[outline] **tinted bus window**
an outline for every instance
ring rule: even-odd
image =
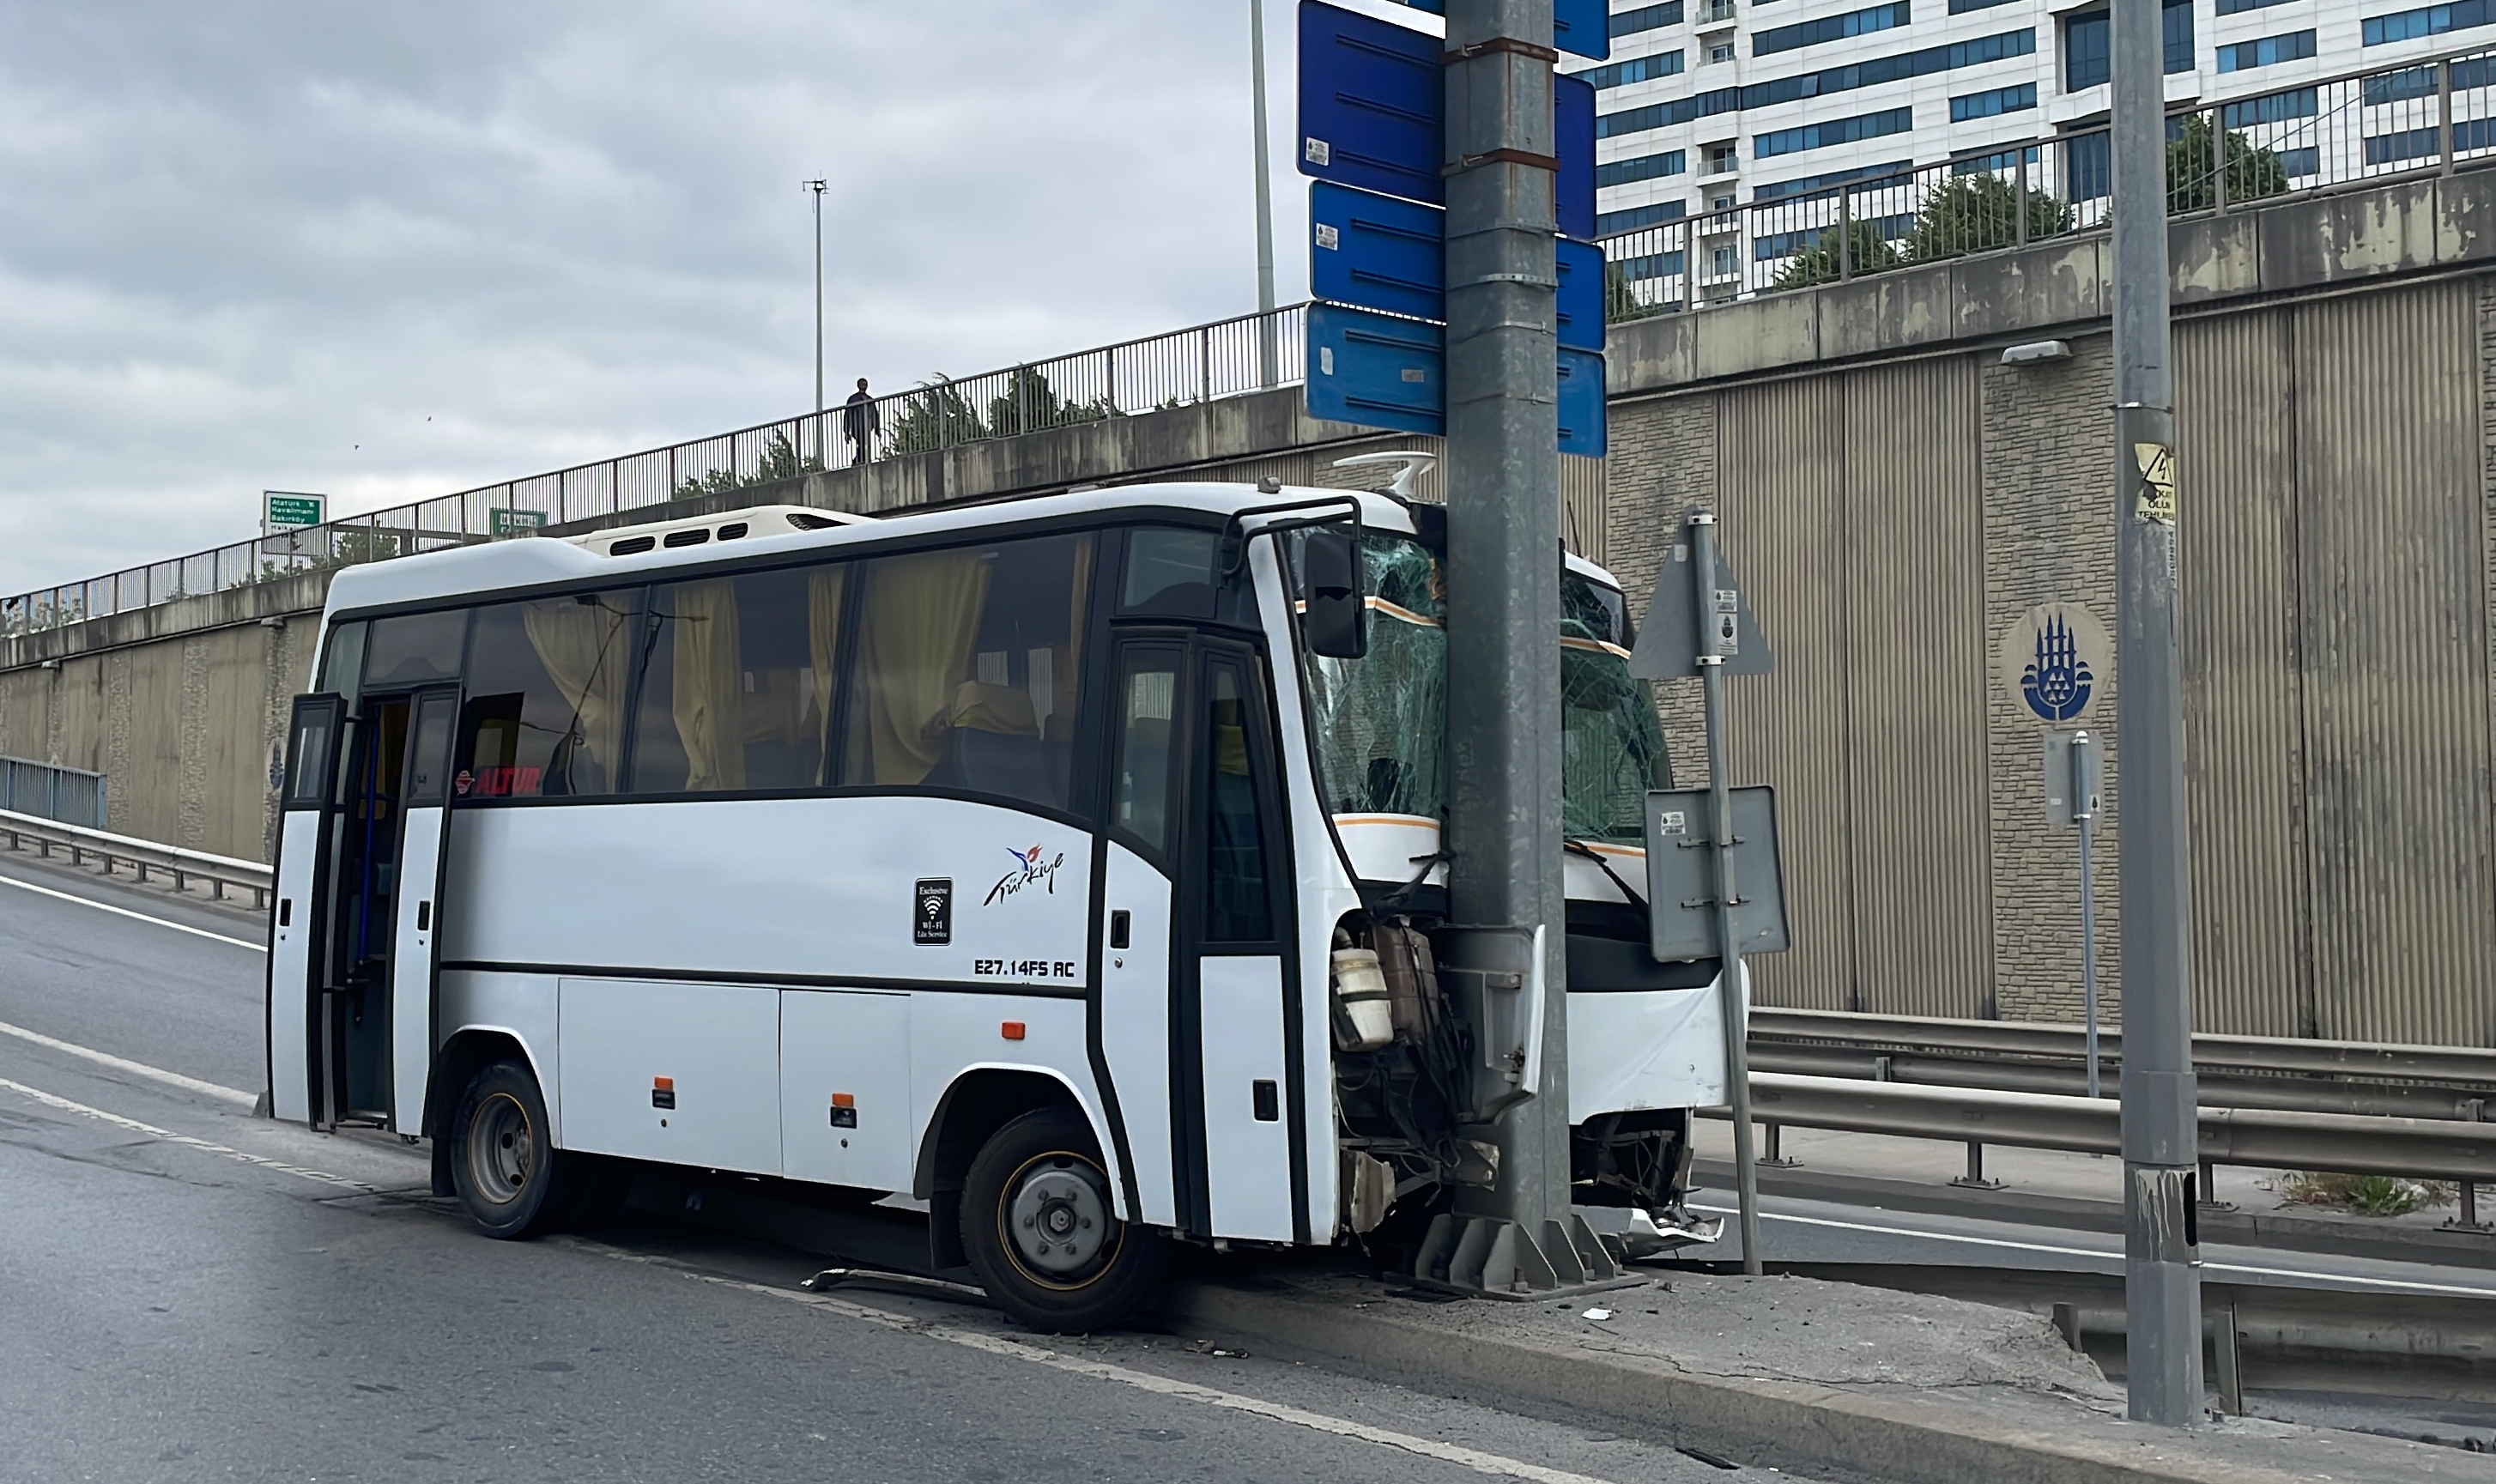
[[[640,594],[629,591],[494,605],[476,612],[452,790],[460,798],[599,795],[612,791],[621,759],[629,661]]]
[[[1257,798],[1257,769],[1252,769],[1253,728],[1248,715],[1248,684],[1237,665],[1225,661],[1208,666],[1203,711],[1207,777],[1204,940],[1210,943],[1266,941],[1272,937],[1272,913]]]
[[[1087,533],[886,558],[862,564],[858,637],[849,711],[845,783],[923,787],[988,793],[1061,808],[1067,807],[1095,539]]]
[[[649,792],[813,788],[827,781],[823,769],[847,568],[825,566],[678,583],[654,589],[639,647],[641,690],[635,727],[632,791]]]
[[[362,620],[334,626],[323,653],[321,677],[314,690],[354,697],[360,680],[364,656],[367,625]]]
[[[469,611],[456,610],[377,619],[370,626],[362,685],[364,689],[390,688],[458,679]]]
[[[1201,617],[1211,615],[1215,589],[1213,567],[1217,537],[1210,531],[1143,527],[1129,533],[1120,605],[1123,612]]]

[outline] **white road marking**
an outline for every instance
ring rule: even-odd
[[[1887,1235],[2120,1262],[2124,1256],[2123,1252],[2072,1247],[1763,1211],[1762,1220]],[[2244,1274],[2290,1279],[2325,1285],[2347,1284],[2441,1295],[2496,1298],[2496,1288],[2380,1278],[2204,1260],[2204,1272]],[[1691,1209],[1725,1215],[1738,1215],[1737,1209],[1690,1202]]]
[[[0,1035],[4,1035],[183,1090],[245,1107],[255,1106],[258,1099],[256,1095],[130,1060],[50,1036],[5,1022],[0,1022]]]
[[[77,895],[0,875],[0,883],[200,937],[264,953],[267,951],[265,944],[224,935]]]
[[[1539,1484],[1607,1484],[1595,1477],[1535,1465],[1480,1450],[1409,1435],[1112,1364],[1068,1356],[1034,1344],[949,1326],[932,1325],[912,1316],[833,1298],[699,1272],[663,1256],[628,1252],[576,1239],[580,1247],[616,1259],[674,1269],[689,1278],[804,1305],[863,1322],[1075,1375],[1118,1383],[1159,1395],[1199,1403],[1454,1464],[1488,1476],[1529,1480]]]
[[[172,1143],[245,1163],[364,1193],[381,1194],[384,1189],[352,1179],[303,1167],[170,1130],[100,1109],[1,1077],[0,1088],[59,1110],[70,1112]]]

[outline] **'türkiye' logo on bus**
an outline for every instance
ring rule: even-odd
[[[1000,878],[983,900],[983,906],[990,905],[1019,892],[1035,882],[1042,883],[1049,894],[1053,894],[1055,877],[1065,858],[1063,851],[1044,862],[1044,847],[1036,844],[1026,850],[1010,850],[1010,854],[1016,860],[1016,867]]]

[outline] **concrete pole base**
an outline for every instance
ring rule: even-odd
[[[1625,1274],[1581,1217],[1573,1214],[1564,1221],[1545,1221],[1540,1241],[1522,1223],[1503,1218],[1442,1214],[1434,1218],[1417,1256],[1413,1278],[1418,1284],[1477,1296],[1509,1299],[1541,1299],[1631,1285],[1643,1280]]]

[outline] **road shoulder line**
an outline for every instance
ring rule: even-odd
[[[231,1104],[249,1108],[257,1105],[258,1096],[60,1039],[5,1022],[0,1022],[0,1033],[24,1041]]]
[[[0,874],[0,884],[77,904],[169,929],[263,953],[268,951],[265,944],[232,937],[49,887],[37,884]]]

